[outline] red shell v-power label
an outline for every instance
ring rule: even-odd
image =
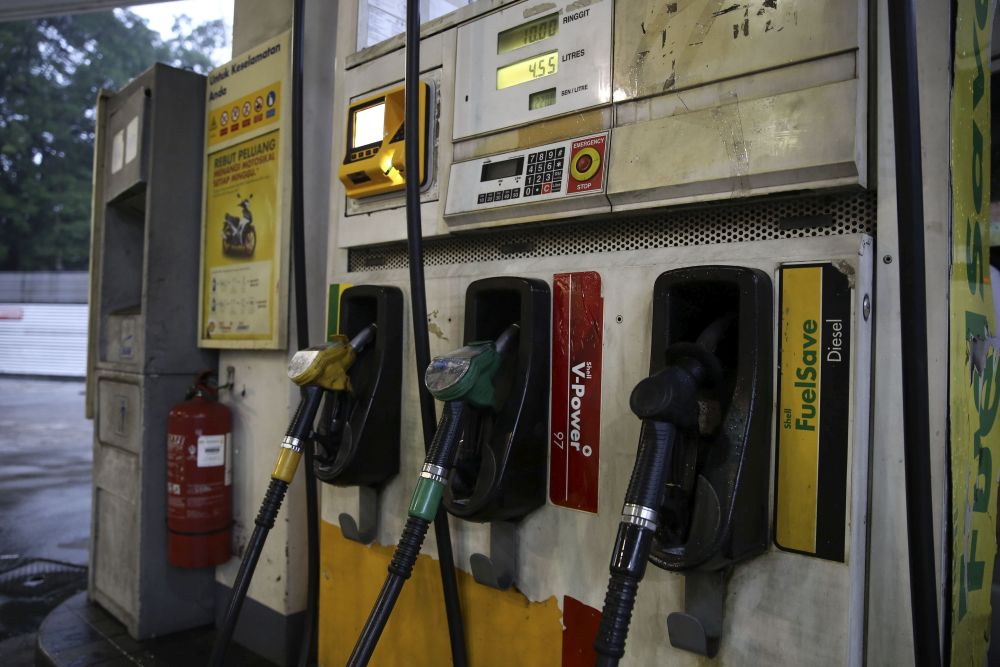
[[[231,414],[224,405],[197,396],[174,407],[168,415],[167,452],[167,514],[169,563],[176,567],[207,567],[226,562],[231,554],[232,497],[231,474]]]
[[[553,285],[553,328],[550,463],[550,499],[554,505],[596,513],[598,506],[603,319],[602,277],[596,271],[554,275]]]

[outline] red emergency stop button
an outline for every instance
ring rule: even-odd
[[[607,134],[602,134],[574,141],[571,146],[567,194],[599,191],[603,189],[604,167],[604,160],[607,143]]]

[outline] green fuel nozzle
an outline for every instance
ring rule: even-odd
[[[495,341],[478,341],[433,359],[426,370],[424,380],[427,388],[434,397],[445,402],[444,409],[412,497],[404,530],[388,568],[388,577],[348,662],[348,667],[357,667],[367,663],[405,581],[410,577],[430,524],[438,513],[450,470],[454,465],[469,409],[493,409],[496,396],[493,381],[505,354],[509,352],[520,331],[520,326],[516,323],[506,328]]]
[[[409,515],[431,521],[437,512],[447,481],[447,475],[453,466],[463,431],[467,407],[480,409],[494,407],[496,395],[493,380],[501,364],[503,354],[507,352],[519,334],[519,324],[510,325],[495,341],[475,341],[457,350],[434,358],[425,373],[425,384],[434,397],[445,402],[444,410],[411,501]]]

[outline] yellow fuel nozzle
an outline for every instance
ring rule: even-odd
[[[371,324],[350,340],[345,335],[335,335],[333,340],[324,345],[301,350],[295,354],[289,364],[288,377],[299,386],[316,386],[335,391],[351,391],[350,379],[348,373],[358,354],[375,336],[376,324]]]

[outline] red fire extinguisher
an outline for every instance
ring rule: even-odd
[[[225,563],[231,556],[232,498],[231,473],[231,412],[217,401],[218,388],[209,384],[210,370],[200,374],[186,401],[173,407],[168,415],[167,458],[167,493],[168,559],[171,566],[187,568],[203,568]]]

